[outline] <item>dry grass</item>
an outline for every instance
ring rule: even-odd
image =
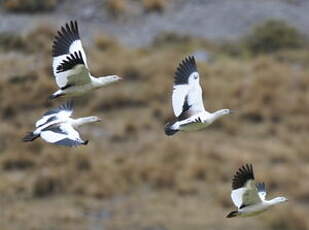
[[[86,49],[93,74],[116,73],[126,79],[118,84],[97,91],[90,95],[76,99],[75,116],[97,115],[103,118],[102,125],[90,125],[80,129],[82,137],[90,139],[89,146],[71,149],[50,145],[40,140],[27,144],[20,141],[25,132],[33,128],[33,124],[43,112],[63,101],[48,102],[46,98],[56,88],[50,70],[49,46],[45,46],[43,54],[37,47],[27,48],[28,55],[15,49],[0,55],[0,63],[3,68],[0,83],[0,116],[1,120],[0,141],[0,190],[3,226],[9,229],[55,229],[59,225],[63,229],[91,229],[93,225],[114,229],[220,229],[246,229],[249,223],[252,229],[308,229],[309,221],[305,218],[308,211],[308,182],[294,179],[309,177],[308,137],[309,89],[309,59],[307,50],[290,51],[250,58],[230,58],[208,42],[187,38],[175,43],[165,39],[146,49],[130,50],[105,37],[97,39],[96,47]],[[163,126],[172,115],[170,97],[174,71],[179,61],[196,50],[206,50],[216,53],[217,57],[212,63],[198,62],[207,108],[211,111],[224,107],[236,110],[235,115],[221,119],[205,131],[181,134],[170,138],[163,135]],[[227,221],[223,216],[233,208],[229,196],[231,178],[237,167],[246,162],[254,163],[257,178],[266,182],[270,191],[269,196],[285,195],[291,199],[289,203],[276,208],[276,212],[271,212],[256,218]],[[50,44],[50,30],[46,29],[36,43],[38,48],[41,44]],[[14,73],[7,67],[14,63]]]
[[[54,10],[57,5],[59,1],[57,0],[10,0],[3,0],[2,3],[4,7],[7,11],[14,12],[36,12],[49,11]]]
[[[124,14],[127,10],[127,4],[128,4],[126,0],[107,0],[106,3],[106,7],[111,14],[115,17],[118,17]]]
[[[141,14],[144,10],[146,13],[153,12],[162,12],[167,8],[171,1],[172,0],[106,0],[105,5],[106,8],[108,12],[116,18],[120,18],[128,13],[133,15],[140,10]]]

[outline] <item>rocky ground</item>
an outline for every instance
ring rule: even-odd
[[[42,23],[50,24],[56,27],[69,20],[77,19],[81,25],[83,37],[89,38],[98,33],[103,32],[107,33],[115,37],[125,44],[138,47],[148,45],[159,34],[163,31],[173,32],[183,34],[187,34],[204,38],[220,40],[236,39],[242,36],[250,30],[252,26],[268,19],[277,19],[284,20],[297,28],[304,33],[309,34],[309,2],[305,0],[209,0],[175,0],[168,4],[163,12],[155,12],[145,13],[144,9],[134,1],[127,2],[127,10],[116,18],[104,7],[106,1],[88,0],[63,0],[54,12],[39,14],[15,14],[7,13],[3,10],[0,11],[0,31],[13,31],[18,33],[26,31]]]

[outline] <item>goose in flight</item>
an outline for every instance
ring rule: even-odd
[[[247,164],[238,169],[238,170],[234,176],[232,184],[232,188],[231,197],[233,202],[238,210],[230,212],[226,217],[229,218],[239,216],[245,217],[248,216],[253,216],[261,213],[267,210],[271,207],[279,203],[286,202],[288,198],[282,197],[277,197],[271,200],[265,200],[266,196],[266,189],[264,183],[254,183],[254,177],[253,168],[251,164]]]
[[[43,114],[43,117],[35,123],[36,128],[33,132],[29,132],[22,140],[26,142],[32,141],[39,137],[43,139],[47,142],[59,145],[67,146],[72,147],[72,146],[85,145],[88,143],[88,140],[82,140],[79,134],[75,129],[84,124],[89,123],[101,121],[98,117],[94,116],[85,117],[76,119],[71,118],[73,111],[73,107],[72,102],[68,102]]]
[[[94,89],[100,88],[104,86],[122,79],[116,75],[110,75],[96,78],[90,74],[85,53],[80,39],[77,21],[71,21],[70,23],[66,23],[57,33],[54,40],[52,48],[53,64],[52,62],[54,76],[57,84],[60,89],[51,95],[48,99],[53,99],[62,96],[76,96],[84,94]]]
[[[205,110],[203,103],[202,93],[202,89],[200,85],[200,77],[197,68],[194,56],[189,56],[184,59],[179,65],[175,74],[175,78],[172,97],[172,105],[174,113],[177,118],[173,121],[168,123],[165,127],[165,131],[166,135],[173,135],[179,131],[189,131],[198,130],[206,127],[222,116],[232,113],[232,110],[228,109],[222,109],[215,112],[211,113]]]

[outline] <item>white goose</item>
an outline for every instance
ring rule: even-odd
[[[231,109],[222,109],[215,112],[211,113],[205,110],[203,103],[202,93],[202,89],[199,82],[200,78],[197,69],[195,60],[193,56],[184,59],[179,65],[175,74],[175,78],[173,91],[172,98],[172,105],[174,113],[176,117],[175,121],[168,123],[165,127],[165,131],[166,135],[173,135],[179,131],[187,131],[198,130],[206,127],[222,116],[232,113]]]
[[[32,141],[39,137],[43,138],[47,142],[59,145],[69,146],[86,145],[88,142],[88,140],[85,141],[81,139],[79,133],[74,129],[84,124],[89,123],[100,121],[99,117],[92,116],[75,119],[70,118],[73,112],[73,107],[72,102],[67,102],[67,103],[49,111],[43,114],[43,117],[35,123],[36,128],[33,132],[29,132],[23,139],[24,142]]]
[[[261,213],[267,210],[271,207],[277,204],[288,201],[286,197],[277,197],[271,200],[265,200],[266,196],[266,189],[264,183],[260,183],[254,184],[254,177],[253,168],[251,164],[246,164],[239,169],[234,176],[232,185],[232,189],[231,197],[233,202],[238,210],[230,212],[226,217],[229,218],[239,216],[245,217],[248,216],[253,216]]]
[[[54,40],[52,49],[53,61],[53,72],[57,84],[60,89],[51,95],[48,99],[53,99],[62,96],[76,96],[84,94],[94,89],[100,88],[121,79],[118,75],[112,75],[100,77],[93,77],[89,71],[88,67],[85,53],[80,39],[77,21],[72,21],[61,27],[61,31],[59,31]]]

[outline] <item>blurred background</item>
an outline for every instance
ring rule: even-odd
[[[1,230],[191,230],[249,229],[254,230],[309,230],[309,155],[308,151],[309,113],[309,1],[305,0],[64,0],[0,0],[0,225]],[[48,102],[47,97],[57,89],[51,69],[51,44],[57,29],[69,20],[77,20],[91,72],[95,75],[116,73],[125,80],[101,89],[75,100],[75,117],[97,115],[103,119],[103,123],[88,125],[80,128],[81,137],[91,140],[88,145],[76,148],[54,146],[39,139],[31,143],[24,143],[20,141],[26,132],[32,130],[35,122],[46,111],[63,103],[64,99]],[[179,62],[187,55],[195,55],[200,73],[206,108],[211,111],[223,108],[230,108],[236,111],[232,116],[224,117],[205,130],[198,132],[180,133],[172,137],[165,136],[163,130],[164,124],[173,117],[170,99],[174,73]],[[257,217],[226,219],[226,214],[235,208],[230,198],[231,180],[235,171],[244,163],[253,163],[257,180],[266,182],[269,191],[268,198],[283,195],[289,198],[289,202]]]

